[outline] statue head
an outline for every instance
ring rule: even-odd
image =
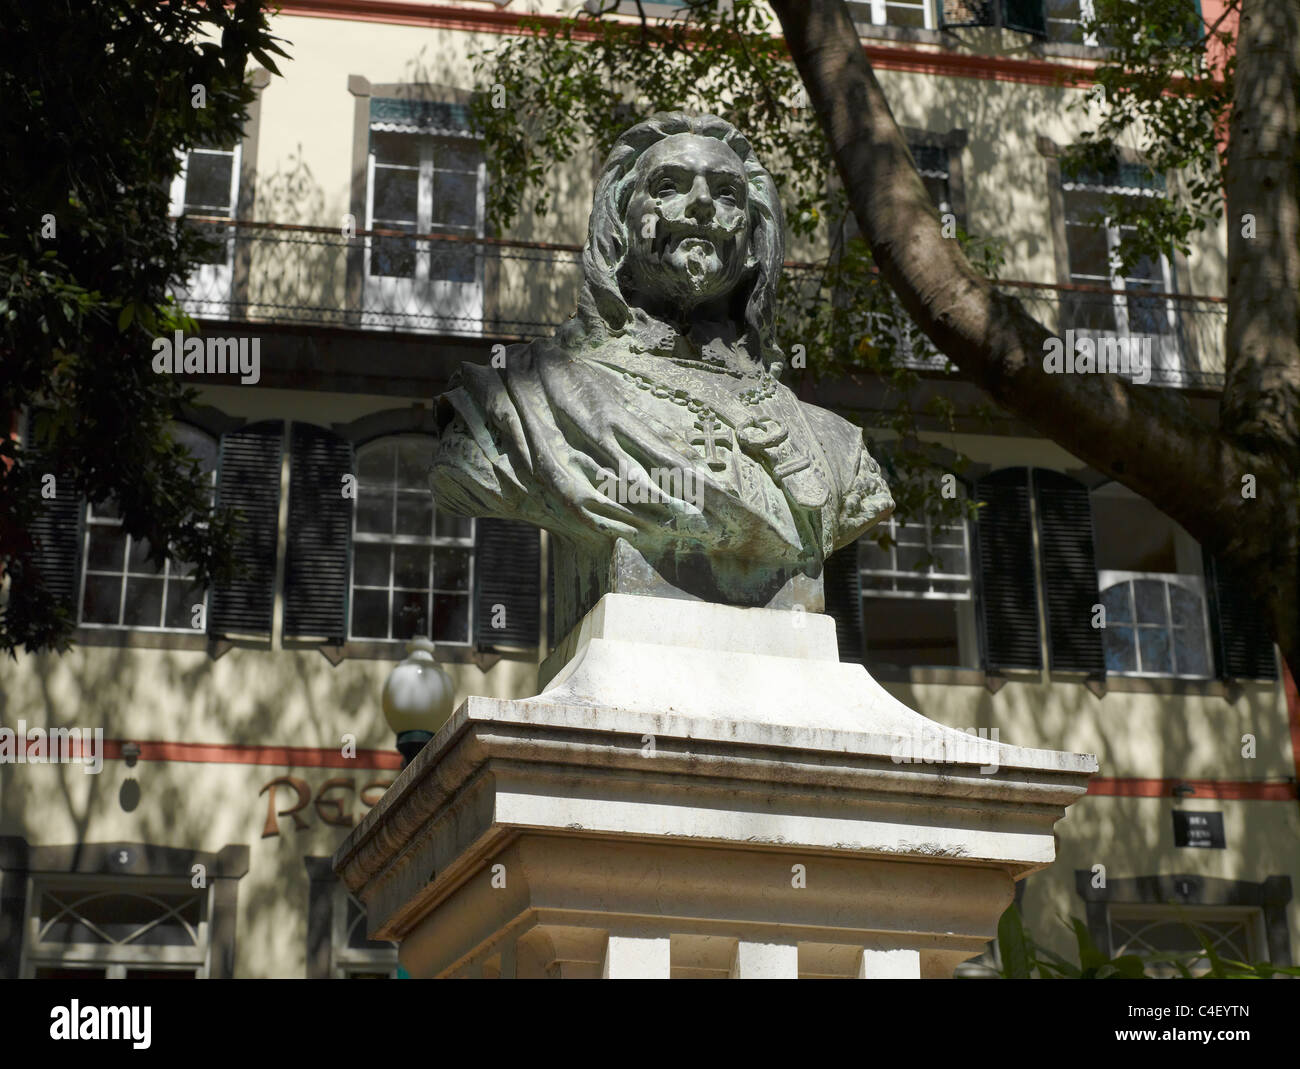
[[[778,355],[772,333],[775,295],[784,256],[784,220],[773,180],[754,155],[746,139],[731,124],[715,116],[670,112],[657,114],[627,130],[613,146],[598,179],[583,258],[584,282],[579,311],[585,327],[609,334],[635,333],[649,319],[643,308],[670,307],[687,316],[702,306],[726,307],[753,356],[770,364]]]

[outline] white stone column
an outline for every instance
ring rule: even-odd
[[[610,933],[600,974],[603,979],[667,979],[670,975],[670,938],[666,936],[636,936]]]
[[[798,948],[796,944],[780,944],[752,942],[741,939],[738,944],[735,960],[732,966],[730,978],[753,979],[794,979],[798,977]]]
[[[878,950],[864,949],[861,954],[857,978],[872,979],[916,979],[920,977],[920,953],[916,950],[903,949],[889,950]]]

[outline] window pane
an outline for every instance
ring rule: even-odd
[[[168,582],[166,612],[164,624],[169,628],[188,629],[194,630],[195,607],[204,605],[205,592],[201,586],[174,580]]]
[[[398,491],[397,502],[396,534],[412,536],[431,537],[433,526],[433,505],[432,496],[427,490],[418,492]]]
[[[128,555],[128,572],[146,575],[162,575],[165,565],[154,563],[149,560],[150,544],[147,540],[132,539]]]
[[[392,621],[392,638],[407,639],[419,634],[427,634],[429,608],[428,603],[428,594],[424,592],[394,591],[393,596]]]
[[[233,154],[192,151],[189,157],[185,190],[185,210],[188,214],[211,215],[229,215],[231,207],[231,189],[233,173]]]
[[[430,550],[422,546],[413,546],[399,545],[394,547],[394,575],[393,582],[395,587],[425,591],[429,589],[430,575]]]
[[[356,529],[358,533],[392,534],[392,499],[391,492],[386,490],[376,491],[367,489],[364,484],[358,486],[358,497],[356,505]]]
[[[431,464],[433,439],[404,439],[397,446],[397,477],[398,485],[407,489],[415,489],[428,493],[428,475]]]
[[[388,591],[354,590],[352,598],[352,635],[363,638],[388,638]]]
[[[462,596],[438,594],[434,596],[434,620],[432,637],[439,640],[453,642],[464,642],[468,640],[469,598]]]
[[[418,167],[419,163],[419,139],[409,134],[376,131],[371,133],[371,145],[376,157],[376,163]]]
[[[1210,674],[1201,598],[1180,586],[1171,584],[1169,588],[1175,637],[1175,648],[1178,673],[1184,675],[1204,676]]]
[[[468,591],[470,586],[470,551],[461,549],[440,549],[435,554],[435,575],[434,586],[440,590],[461,590]]]
[[[1125,582],[1114,585],[1101,593],[1102,603],[1105,607],[1108,626],[1111,622],[1133,622],[1133,616],[1132,602],[1129,583]]]
[[[1138,623],[1153,624],[1168,626],[1168,620],[1165,596],[1166,583],[1156,580],[1136,580],[1133,584],[1136,601],[1136,619]]]
[[[376,545],[357,542],[354,546],[354,583],[363,586],[372,586],[387,587],[390,580],[390,548],[386,545]]]
[[[1138,634],[1142,671],[1172,674],[1174,670],[1170,632],[1163,628],[1139,628]]]
[[[106,571],[119,571],[123,569],[126,550],[127,537],[121,528],[92,524],[89,528],[89,536],[87,552],[87,567],[93,570]]]
[[[390,442],[365,448],[358,456],[358,482],[367,487],[391,486],[394,478],[394,443]]]
[[[436,522],[435,529],[436,535],[440,538],[460,538],[467,539],[472,537],[472,519],[441,511],[437,511],[435,516]]]
[[[418,198],[419,176],[417,171],[392,169],[376,166],[374,176],[373,216],[377,228],[392,228],[393,224],[410,224],[413,229],[418,220]]]
[[[377,237],[372,238],[372,250],[370,262],[370,274],[374,276],[408,278],[413,278],[416,270],[416,256],[414,240],[407,238]],[[416,224],[400,224],[376,221],[376,229],[395,229],[414,234]]]
[[[160,627],[162,620],[162,606],[164,590],[164,579],[140,578],[132,576],[127,579],[126,597],[123,614],[123,623],[128,626]]]
[[[438,141],[434,146],[433,166],[440,171],[474,172],[475,176],[483,156],[480,146],[475,142],[461,139]]]
[[[1110,264],[1106,233],[1101,227],[1070,225],[1067,229],[1067,244],[1069,256],[1069,267],[1072,275],[1106,279],[1110,278]]]
[[[83,622],[102,624],[118,624],[123,579],[119,576],[104,576],[87,574],[85,581],[85,589],[82,612]]]
[[[477,175],[441,171],[435,173],[432,212],[432,218],[435,225],[443,225],[472,228],[477,227],[477,214],[478,186]]]
[[[1120,673],[1137,671],[1136,649],[1133,628],[1124,626],[1112,626],[1108,620],[1108,626],[1103,631],[1107,672]]]

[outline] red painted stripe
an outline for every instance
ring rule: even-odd
[[[1297,786],[1294,782],[1264,782],[1193,779],[1155,779],[1112,777],[1095,777],[1089,782],[1088,795],[1108,797],[1172,798],[1175,785],[1185,784],[1194,788],[1196,793],[1189,798],[1201,799],[1256,801],[1290,801],[1298,799]]]
[[[135,741],[140,748],[140,761],[261,765],[349,769],[354,768],[397,770],[401,768],[402,756],[395,751],[358,749],[354,758],[344,757],[339,749],[287,746],[106,739],[104,743],[104,758],[112,760],[122,759],[122,746],[129,741]]]

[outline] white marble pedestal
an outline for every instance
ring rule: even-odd
[[[608,593],[559,652],[564,665],[540,696],[522,700],[468,698],[340,847],[334,869],[367,906],[370,936],[400,941],[400,962],[413,977],[590,978],[945,977],[990,940],[1018,879],[1052,862],[1054,825],[1098,768],[1093,756],[1014,747],[939,726],[897,702],[859,666],[839,663],[830,616]]]

